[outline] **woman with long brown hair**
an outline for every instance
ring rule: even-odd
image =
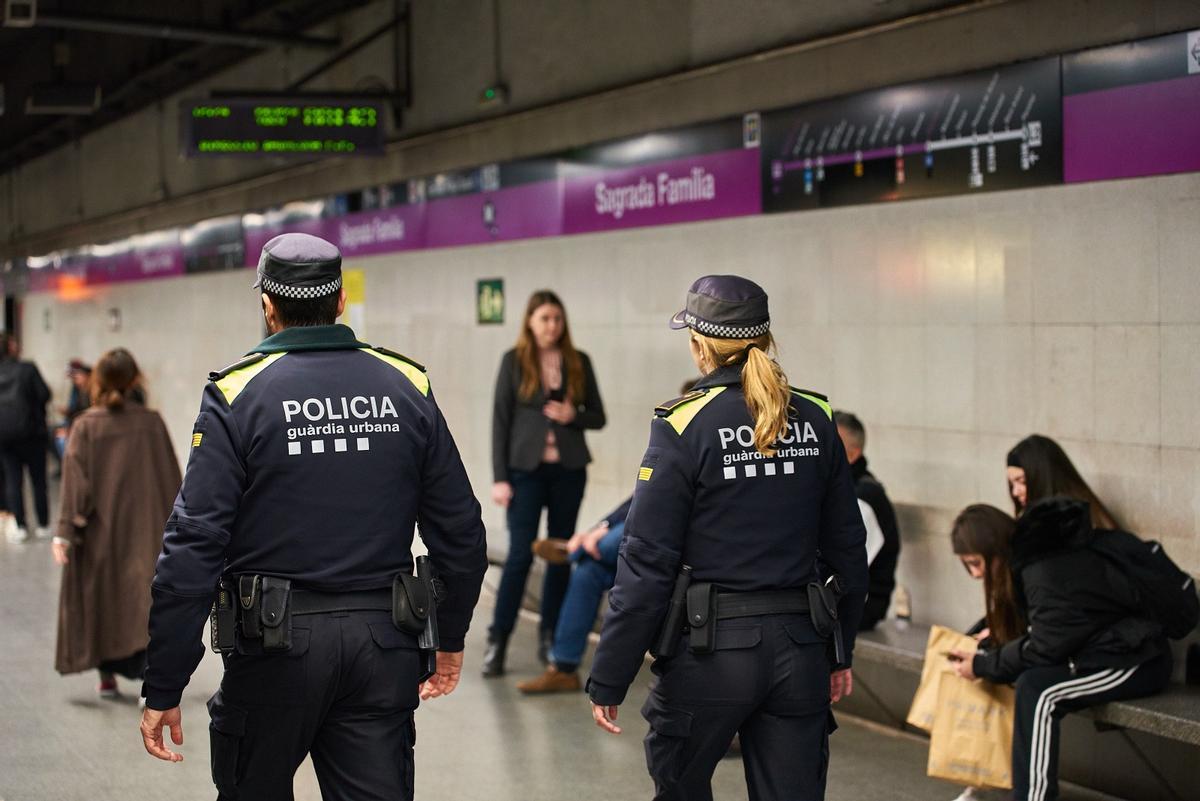
[[[64,458],[61,509],[58,531],[52,543],[53,557],[64,569],[60,598],[56,668],[62,675],[97,668],[100,674],[99,695],[110,698],[118,696],[116,674],[139,680],[144,669],[151,582],[162,543],[164,526],[181,482],[179,468],[163,419],[143,405],[142,375],[131,353],[120,348],[105,353],[93,369],[91,389],[92,407],[74,421]]]
[[[564,305],[554,292],[542,289],[530,295],[515,348],[504,354],[495,387],[493,418],[493,501],[507,510],[509,548],[500,583],[482,673],[489,677],[504,675],[508,640],[519,612],[543,508],[547,509],[547,535],[565,540],[573,534],[586,483],[586,466],[591,460],[583,431],[602,428],[606,420],[598,386],[588,355],[576,349],[571,338]],[[539,634],[539,658],[545,663],[570,575],[568,565],[547,565],[543,582]]]
[[[971,577],[984,582],[985,617],[969,633],[981,640],[989,640],[998,646],[1017,639],[1024,631],[1025,626],[1016,604],[1010,566],[1015,522],[1008,514],[990,505],[978,504],[966,507],[955,520],[950,534],[953,550]]]
[[[1093,525],[1099,528],[1120,529],[1120,523],[1085,481],[1061,446],[1051,438],[1034,433],[1021,441],[1007,453],[1007,477],[1009,493],[1014,505],[1014,515],[1021,516],[1027,508],[1043,499],[1056,496],[1070,498],[1087,503]]]

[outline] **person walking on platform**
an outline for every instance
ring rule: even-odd
[[[706,276],[691,285],[685,308],[671,320],[671,328],[690,328],[690,351],[703,376],[692,392],[658,407],[637,479],[608,610],[587,688],[596,725],[618,734],[617,711],[649,648],[657,678],[641,711],[651,727],[645,741],[648,767],[659,799],[711,800],[711,774],[739,733],[751,800],[823,799],[828,756],[827,736],[835,727],[829,705],[852,691],[851,658],[868,582],[864,529],[850,468],[826,397],[790,387],[773,353],[767,295],[757,284],[738,276]]]
[[[2,464],[7,506],[15,521],[15,528],[9,527],[8,538],[11,543],[23,543],[31,539],[27,525],[23,486],[24,472],[28,471],[31,480],[38,525],[35,535],[39,538],[50,537],[46,463],[48,431],[46,421],[46,405],[50,398],[50,391],[36,366],[31,362],[19,361],[19,349],[15,338],[7,332],[0,334],[0,460]]]
[[[212,608],[214,647],[222,652],[225,670],[220,689],[208,700],[213,778],[221,799],[291,799],[294,772],[309,753],[325,798],[413,798],[414,711],[419,701],[453,692],[461,673],[464,640],[486,568],[486,547],[479,505],[423,367],[400,354],[360,342],[349,328],[334,323],[345,306],[340,252],[325,240],[303,234],[283,234],[265,244],[257,279],[269,336],[242,361],[210,376],[193,431],[188,468],[166,530],[154,583],[141,731],[147,752],[170,762],[183,759],[163,742],[166,727],[175,745],[183,742],[180,696],[202,655],[200,633]],[[416,525],[430,557],[410,555]]]
[[[140,402],[142,377],[134,357],[122,348],[107,352],[96,365],[93,390],[96,405],[76,417],[65,455],[60,516],[52,547],[56,562],[64,567],[59,606],[56,670],[63,675],[97,668],[100,672],[99,695],[108,698],[118,697],[115,674],[141,680],[144,669],[150,594],[148,590],[162,544],[162,527],[181,484],[179,466],[162,418]]]
[[[542,290],[530,296],[516,346],[503,356],[494,394],[492,445],[494,482],[491,499],[506,509],[509,547],[499,586],[483,667],[484,677],[500,677],[505,671],[507,644],[518,615],[532,559],[531,547],[536,539],[543,507],[547,509],[547,534],[552,538],[567,540],[574,531],[586,483],[586,465],[592,460],[583,436],[586,429],[602,429],[607,419],[589,356],[573,346],[563,303],[552,291]],[[551,565],[546,568],[542,587],[538,658],[547,663],[560,610],[571,574],[567,565]]]

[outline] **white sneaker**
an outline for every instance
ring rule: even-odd
[[[23,544],[28,542],[30,538],[26,529],[15,526],[11,526],[6,534],[8,542],[15,544]]]
[[[1006,799],[1010,799],[1011,795],[1002,791],[970,787],[966,787],[963,791],[954,801],[1002,801]]]
[[[49,526],[38,526],[36,530],[36,539],[41,540],[49,539],[51,536],[51,532]]]
[[[971,787],[966,787],[959,796],[958,796],[952,801],[979,801],[980,796],[976,792],[975,788]]]

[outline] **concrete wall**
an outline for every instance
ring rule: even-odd
[[[39,255],[58,248],[108,241],[138,232],[444,170],[540,154],[591,142],[950,73],[1200,26],[1200,5],[1186,0],[987,0],[950,4],[936,0],[728,3],[721,0],[612,0],[564,3],[547,0],[499,0],[501,77],[510,86],[512,103],[501,110],[479,110],[478,91],[494,81],[491,4],[482,0],[413,0],[413,106],[386,157],[299,164],[285,159],[185,159],[179,156],[177,106],[180,96],[139,112],[0,177],[0,256]],[[325,53],[282,49],[255,56],[185,93],[194,97],[213,89],[282,88],[324,58]],[[391,37],[383,37],[308,86],[315,90],[386,84],[392,79]],[[330,22],[315,32],[354,42],[389,18],[393,3],[383,0]],[[904,18],[913,20],[815,46],[779,46]],[[780,48],[761,56],[703,65],[768,48]]]
[[[968,579],[947,546],[948,523],[959,508],[979,500],[1005,507],[1004,454],[1019,438],[1036,431],[1058,438],[1096,490],[1135,531],[1163,540],[1174,559],[1200,574],[1200,426],[1195,413],[1200,384],[1200,275],[1193,266],[1200,243],[1200,174],[792,214],[374,258],[346,264],[366,271],[365,339],[400,350],[425,363],[484,507],[496,551],[506,547],[502,516],[490,503],[490,401],[498,357],[514,341],[525,296],[543,286],[562,293],[576,340],[594,359],[611,422],[589,438],[595,457],[582,518],[592,521],[630,492],[652,410],[692,373],[685,337],[664,327],[696,275],[731,270],[751,276],[768,288],[784,365],[793,383],[828,393],[836,406],[859,412],[868,427],[870,464],[904,509],[905,538],[900,580],[912,589],[917,620],[965,625],[979,614],[980,587]],[[99,289],[92,299],[70,305],[43,294],[26,299],[27,352],[54,376],[73,355],[92,359],[112,344],[128,345],[142,362],[182,459],[204,376],[252,347],[261,332],[248,271]],[[474,281],[503,276],[510,310],[503,328],[474,324]],[[108,308],[122,309],[123,331],[105,332]]]

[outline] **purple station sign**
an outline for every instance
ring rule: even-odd
[[[564,203],[564,232],[570,234],[692,222],[756,214],[761,211],[761,185],[758,149],[735,149],[618,169],[590,169],[566,180]]]

